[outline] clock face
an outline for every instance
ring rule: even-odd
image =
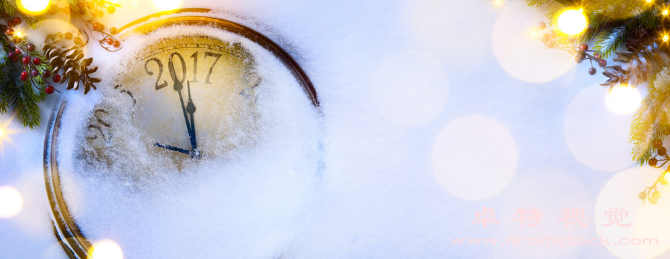
[[[290,245],[293,222],[298,218],[313,190],[320,167],[320,128],[318,106],[313,88],[295,62],[273,43],[244,27],[235,34],[215,27],[180,25],[170,27],[159,21],[150,34],[128,39],[135,48],[125,51],[117,64],[109,68],[105,81],[92,96],[70,95],[56,106],[45,146],[45,177],[57,236],[70,257],[85,258],[95,240],[111,239],[119,242],[129,253],[169,257],[177,254],[154,253],[158,247],[171,247],[187,254],[208,257],[220,255],[221,249],[242,249],[253,252],[257,243],[275,242],[278,250]],[[188,244],[203,243],[216,247],[215,253]],[[182,238],[168,238],[183,236],[187,228],[192,241],[184,243]],[[253,254],[263,257],[279,253],[273,250]],[[232,253],[233,258],[245,255]]]
[[[226,42],[208,37],[194,36],[162,39],[139,53],[139,57],[128,63],[128,70],[115,78],[116,85],[104,94],[104,100],[96,104],[78,130],[82,135],[76,138],[80,140],[74,154],[82,170],[107,174],[119,174],[132,178],[127,180],[153,180],[157,172],[196,172],[202,169],[202,164],[223,159],[232,159],[239,151],[252,149],[259,144],[268,129],[264,124],[263,113],[257,102],[263,88],[272,88],[271,84],[260,75],[253,55],[239,43]]]

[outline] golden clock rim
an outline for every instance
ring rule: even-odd
[[[258,44],[276,56],[291,72],[308,96],[312,104],[320,115],[320,106],[315,89],[309,78],[299,65],[284,49],[262,34],[250,28],[234,22],[219,18],[203,16],[187,16],[169,17],[148,22],[150,19],[177,13],[209,13],[211,9],[199,8],[189,8],[157,13],[136,20],[120,28],[119,38],[124,39],[134,35],[150,33],[164,26],[179,25],[202,25],[209,26],[213,29],[221,29],[244,37]],[[83,234],[72,216],[62,195],[57,160],[57,138],[64,109],[68,101],[67,97],[63,97],[62,101],[55,104],[49,122],[45,138],[43,158],[43,164],[46,190],[51,210],[52,222],[54,226],[54,233],[63,249],[70,258],[88,258],[92,247],[91,243]]]

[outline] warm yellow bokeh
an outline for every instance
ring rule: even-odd
[[[557,23],[557,29],[562,32],[569,35],[573,35],[578,34],[582,32],[586,29],[587,25],[587,19],[584,14],[582,9],[577,10],[568,10],[562,13],[559,17]]]
[[[634,88],[626,86],[621,86],[615,88],[607,95],[605,100],[607,108],[612,112],[616,114],[631,114],[636,111],[640,104],[642,98],[638,90]]]
[[[182,2],[182,0],[154,0],[154,5],[158,8],[165,11],[169,10],[173,10],[178,8],[181,6]]]
[[[22,12],[30,14],[37,14],[45,12],[50,3],[50,0],[21,0],[19,3],[19,8],[20,8]]]
[[[4,187],[0,187],[0,218],[10,218],[17,215],[20,212],[23,205],[23,199],[20,193],[15,189],[11,187],[7,186],[2,186]]]
[[[103,240],[94,244],[92,248],[90,259],[123,259],[123,254],[122,250],[118,244],[113,241],[109,240]]]

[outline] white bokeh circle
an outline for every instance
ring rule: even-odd
[[[602,189],[596,201],[594,212],[596,230],[599,237],[609,238],[609,244],[603,244],[611,253],[620,258],[653,258],[665,252],[670,246],[670,221],[666,215],[670,215],[670,194],[668,186],[658,185],[662,195],[657,204],[653,205],[646,201],[645,205],[637,195],[647,187],[652,185],[663,170],[647,167],[628,169],[619,173],[611,179]],[[623,227],[615,224],[608,226],[602,226],[612,223],[609,218],[605,216],[605,212],[611,209],[616,210],[622,210],[628,213],[627,217],[623,216],[623,221],[618,222],[623,225],[632,224],[628,227]],[[619,242],[629,243],[634,239],[639,239],[647,245],[623,245]],[[652,239],[658,239],[658,245]]]
[[[10,218],[16,216],[21,210],[23,206],[23,199],[21,193],[14,188],[10,186],[2,186],[0,189],[0,218]]]
[[[528,7],[524,1],[512,1],[503,10],[494,24],[492,39],[494,53],[497,60],[503,69],[511,76],[524,81],[534,83],[541,83],[548,82],[555,79],[564,74],[574,67],[576,63],[571,59],[571,55],[564,51],[553,49],[546,49],[543,42],[538,39],[541,35],[548,32],[551,28],[548,28],[542,31],[538,31],[536,38],[531,37],[532,27],[540,21],[546,20],[542,12],[532,7]]]
[[[440,114],[446,104],[449,86],[447,77],[440,63],[434,58],[424,53],[417,51],[403,51],[394,54],[382,62],[375,70],[371,78],[374,89],[373,101],[381,114],[386,118],[394,123],[406,126],[419,126],[432,120]]]
[[[440,58],[446,58],[466,66],[477,66],[484,62],[487,56],[487,52],[475,50],[489,47],[491,26],[490,15],[496,12],[490,3],[483,1],[453,1],[431,0],[413,0],[405,2],[403,9],[405,30],[412,42],[423,51],[429,52]],[[485,17],[474,18],[474,15]]]
[[[480,115],[461,117],[447,125],[439,134],[433,146],[432,159],[433,170],[439,182],[448,192],[465,200],[483,200],[493,197],[506,188],[513,178],[516,172],[518,160],[518,151],[515,142],[505,126],[494,120]]]
[[[567,110],[564,121],[564,132],[566,141],[570,150],[579,161],[587,166],[598,170],[609,171],[621,170],[633,163],[631,155],[632,146],[628,141],[629,129],[632,115],[620,115],[610,112],[607,108],[605,102],[607,90],[599,86],[594,86],[582,90],[571,102]]]

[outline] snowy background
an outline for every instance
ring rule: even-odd
[[[576,65],[565,52],[544,49],[541,42],[530,37],[533,26],[544,19],[544,11],[527,7],[524,1],[504,1],[501,8],[488,0],[454,1],[417,0],[411,1],[186,1],[182,7],[208,7],[227,17],[270,35],[272,39],[290,51],[313,81],[320,98],[323,115],[324,168],[304,219],[268,235],[289,236],[291,241],[255,243],[253,251],[240,251],[230,247],[214,247],[221,257],[350,258],[638,258],[670,257],[670,223],[665,216],[670,212],[670,199],[661,198],[657,205],[643,207],[637,195],[659,175],[654,169],[633,165],[627,140],[631,114],[617,114],[600,83],[605,77],[588,75],[588,64]],[[24,203],[19,215],[0,219],[0,252],[2,258],[61,258],[66,257],[53,234],[43,180],[42,153],[48,115],[57,98],[51,98],[43,107],[42,127],[33,131],[22,128],[15,119],[5,127],[14,133],[5,138],[0,164],[0,186],[11,186],[21,193]],[[614,238],[659,238],[659,245],[635,246],[580,245],[453,245],[454,238],[597,238],[602,236]],[[104,17],[106,26],[119,26],[157,11],[151,1],[139,1],[139,7],[123,0],[117,14]],[[540,209],[544,216],[537,227],[520,226],[514,215],[520,207]],[[631,228],[603,227],[609,220],[603,216],[606,209],[622,206],[630,213],[623,223],[632,223]],[[586,226],[564,226],[562,208],[584,208]],[[471,224],[483,206],[494,209],[500,224]],[[186,257],[168,247],[141,256],[125,250],[127,258]],[[201,241],[185,230],[185,236],[172,237],[184,245]],[[116,240],[122,248],[132,246],[132,239]],[[0,116],[1,127],[12,119],[12,113]],[[239,203],[241,209],[260,205]],[[106,62],[102,54],[95,62]]]

